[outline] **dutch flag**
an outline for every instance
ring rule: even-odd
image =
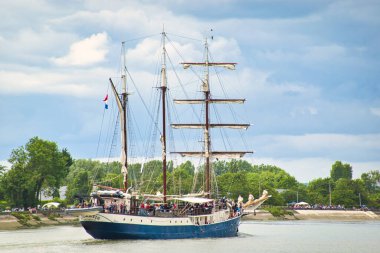
[[[108,93],[103,100],[105,104],[105,109],[108,109]]]

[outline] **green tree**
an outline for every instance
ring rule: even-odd
[[[326,178],[322,179],[323,178],[319,178],[314,180],[313,180],[308,184],[307,188],[308,202],[312,204],[318,204],[329,205],[329,192],[330,194],[329,188],[333,189],[334,188],[334,184],[331,180],[330,178]]]
[[[330,176],[332,179],[332,180],[336,181],[341,178],[350,179],[351,181],[352,177],[352,169],[351,165],[347,164],[342,164],[342,162],[340,161],[336,161],[332,166],[332,168],[330,172]]]
[[[74,202],[75,198],[89,196],[93,185],[98,184],[109,186],[112,186],[107,184],[107,179],[109,179],[106,174],[112,173],[120,170],[120,163],[116,162],[108,163],[100,163],[102,162],[86,159],[79,159],[72,162],[72,164],[69,169],[69,172],[65,180],[65,184],[67,185],[66,197],[69,202]]]
[[[141,166],[143,166],[139,163],[134,163],[136,164],[129,164],[128,169],[128,183],[129,187],[133,187],[139,184],[141,175]]]
[[[264,183],[275,189],[289,189],[297,186],[298,183],[295,178],[289,175],[288,173],[281,169],[275,170],[269,170],[266,169],[262,170],[258,170],[260,171],[256,173],[259,177],[259,182],[257,183]]]
[[[6,167],[2,165],[0,165],[0,177],[3,176],[3,175],[5,172]]]
[[[221,196],[227,196],[225,197],[230,198],[237,199],[239,195],[246,195],[249,191],[247,177],[247,172],[242,171],[235,173],[229,172],[219,176],[218,179],[218,184]]]
[[[246,197],[250,194],[254,195],[255,198],[259,198],[262,194],[263,190],[267,190],[272,197],[264,203],[271,205],[280,205],[280,206],[285,204],[285,200],[284,199],[278,192],[274,186],[273,186],[275,181],[272,180],[267,177],[272,173],[268,171],[262,171],[260,172],[247,173],[246,177],[247,179],[247,191],[242,194],[242,196]],[[245,198],[246,202],[247,198]]]
[[[343,205],[346,207],[351,207],[358,204],[358,195],[356,195],[354,189],[352,180],[345,178],[341,178],[336,181],[335,188],[332,193],[332,200],[334,205]]]
[[[21,164],[16,164],[12,166],[12,169],[5,173],[1,180],[1,186],[4,197],[11,206],[23,207],[34,206],[34,201],[35,195],[33,191],[33,183],[28,176],[26,167]]]
[[[76,199],[80,199],[87,198],[90,194],[92,187],[92,186],[89,180],[89,172],[81,168],[71,172],[68,176],[68,182],[66,194],[66,199],[67,199],[69,203],[74,203]]]
[[[371,207],[380,208],[380,192],[376,192],[378,193],[370,194],[368,197],[368,206]]]
[[[375,193],[380,192],[380,174],[379,170],[374,170],[367,173],[363,173],[361,176],[361,178],[365,186],[365,187],[369,193]]]
[[[2,179],[5,172],[6,167],[2,165],[0,165],[0,187],[2,184]],[[3,200],[4,198],[4,196],[3,191],[1,186],[0,189],[0,200]]]
[[[13,150],[9,159],[9,161],[12,165],[11,169],[6,173],[2,188],[6,198],[13,204],[21,205],[25,207],[30,206],[34,206],[37,204],[40,194],[43,189],[49,189],[56,194],[68,172],[68,168],[67,166],[71,157],[67,150],[60,151],[56,143],[34,137],[24,146]],[[16,190],[17,194],[11,191],[16,189],[20,189],[21,190]]]
[[[267,171],[271,172],[276,173],[283,171],[282,169],[278,167],[273,165],[268,165],[262,164],[260,165],[253,165],[252,168],[252,172],[260,172]]]
[[[361,201],[361,205],[368,205],[369,203],[369,193],[366,188],[364,183],[363,180],[359,179],[356,179],[351,181],[351,186],[355,196],[354,199],[356,198],[357,200],[356,202],[358,207],[359,206]]]
[[[221,160],[219,161],[217,161],[213,163],[212,167],[214,172],[216,176],[219,176],[223,174],[228,172],[228,167],[226,163],[228,162]]]
[[[171,194],[187,194],[192,192],[193,181],[194,171],[195,169],[193,165],[190,161],[186,161],[188,162],[183,163],[174,169],[172,173],[168,173],[167,178],[167,182],[168,192]]]
[[[145,163],[144,164],[140,178],[140,181],[138,186],[139,188],[142,192],[151,193],[155,193],[158,191],[162,191],[162,161],[157,160],[153,160]]]
[[[234,173],[240,171],[244,171],[248,172],[252,170],[252,165],[248,162],[244,160],[241,160],[233,159],[229,161],[218,161],[214,162],[212,166],[215,174],[218,176],[225,173],[229,172]]]

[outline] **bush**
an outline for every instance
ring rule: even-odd
[[[29,214],[27,213],[16,212],[12,212],[11,215],[18,219],[19,223],[25,226],[30,226],[30,224],[28,224],[28,221],[32,219],[31,218]]]
[[[37,221],[41,221],[41,218],[37,215],[32,215],[32,218]]]
[[[53,213],[49,213],[48,215],[48,219],[55,221],[57,221],[57,219],[55,219],[60,217],[60,215],[56,213],[51,212]]]
[[[1,200],[0,203],[0,209],[5,210],[10,209],[9,205],[8,204],[5,200]]]

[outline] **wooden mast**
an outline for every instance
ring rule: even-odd
[[[127,109],[128,95],[126,87],[126,67],[125,62],[126,64],[125,53],[125,44],[126,43],[122,42],[123,66],[121,77],[122,81],[122,92],[120,96],[116,89],[115,85],[113,83],[111,78],[109,78],[110,84],[116,100],[120,116],[121,134],[121,159],[120,159],[122,167],[121,172],[123,175],[123,189],[125,193],[128,188],[128,175],[127,144]]]
[[[166,151],[166,94],[167,88],[166,67],[166,57],[165,38],[166,34],[164,30],[163,29],[162,36],[162,42],[163,46],[162,51],[162,57],[163,57],[162,61],[161,74],[162,80],[160,90],[161,88],[162,102],[162,134],[161,138],[162,148],[162,159],[163,181],[163,187],[164,203],[166,203],[167,187],[167,172]]]
[[[123,143],[122,145],[123,149],[122,151],[122,155],[126,155],[122,165],[123,183],[124,188],[124,192],[126,192],[128,188],[128,159],[127,132],[127,106],[128,96],[126,88],[126,69],[125,42],[122,42],[123,65],[122,77],[122,101],[123,113],[124,117],[121,118],[125,121],[121,123],[125,127],[122,127],[122,139]]]
[[[211,142],[209,130],[210,121],[209,118],[209,101],[210,97],[209,78],[209,69],[208,52],[208,48],[207,37],[205,40],[205,48],[206,54],[205,65],[206,71],[205,75],[205,79],[203,82],[202,88],[204,93],[205,101],[205,118],[204,137],[204,141],[205,149],[204,147],[205,157],[205,189],[206,195],[209,199],[210,195],[211,184],[210,175],[210,150]]]

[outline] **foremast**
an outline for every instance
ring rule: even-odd
[[[122,166],[121,168],[121,172],[123,176],[123,184],[124,192],[126,192],[128,188],[128,166],[127,133],[127,113],[128,95],[126,85],[126,70],[125,47],[125,42],[122,42],[122,48],[123,66],[122,75],[121,73],[122,89],[121,94],[118,93],[114,84],[113,83],[111,78],[109,78],[110,83],[116,100],[120,116],[121,136],[121,154],[120,161]]]
[[[205,158],[205,188],[206,196],[209,198],[211,194],[211,166],[210,159],[214,157],[219,158],[227,157],[228,158],[239,158],[243,156],[247,153],[254,153],[251,151],[211,151],[211,143],[210,128],[223,128],[242,129],[246,129],[251,125],[247,124],[218,124],[210,123],[210,104],[215,103],[244,103],[246,99],[213,99],[210,92],[209,71],[210,67],[223,67],[234,71],[236,63],[225,63],[209,62],[209,51],[207,37],[205,43],[205,62],[188,62],[182,63],[185,70],[191,66],[200,66],[205,68],[205,75],[202,81],[202,91],[204,94],[204,99],[175,99],[174,102],[180,104],[204,104],[205,110],[204,123],[198,124],[172,124],[172,128],[196,128],[203,129],[204,139],[204,148],[203,152],[196,151],[192,152],[173,152],[181,155],[182,156],[193,156],[197,157],[202,156]]]

